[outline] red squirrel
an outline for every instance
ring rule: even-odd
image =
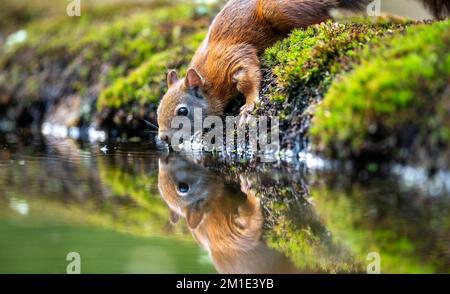
[[[172,119],[177,116],[183,116],[188,117],[192,123],[194,119],[194,108],[201,108],[203,117],[211,115],[222,115],[226,106],[241,93],[245,98],[245,105],[241,108],[240,126],[248,113],[252,110],[259,99],[261,77],[259,55],[277,41],[285,37],[295,28],[304,28],[330,19],[329,10],[333,8],[361,8],[370,1],[364,0],[230,0],[215,18],[204,41],[195,53],[185,77],[180,79],[175,71],[170,71],[167,76],[168,90],[162,99],[157,112],[160,140],[169,143],[175,130],[171,128]],[[438,11],[449,7],[448,0],[421,0]]]

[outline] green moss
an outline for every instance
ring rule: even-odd
[[[37,22],[45,19],[58,17],[62,15],[66,18],[65,13],[69,1],[63,0],[42,0],[38,1],[22,0],[2,0],[2,9],[0,12],[0,32],[7,33],[15,31],[33,22]],[[183,0],[174,0],[170,1],[164,0],[134,1],[98,0],[89,0],[82,3],[81,18],[88,16],[97,20],[110,20],[118,16],[123,16],[135,11],[146,10],[154,8],[162,5],[173,4],[179,5]]]
[[[319,106],[312,122],[311,136],[318,149],[331,156],[344,157],[377,153],[398,159],[404,157],[404,149],[408,150],[413,146],[428,146],[428,155],[433,156],[432,152],[437,152],[439,147],[446,151],[450,142],[449,90],[450,72],[450,21],[412,27],[408,29],[406,35],[392,38],[366,51],[363,62],[356,69],[341,79],[335,81],[324,100]]]
[[[194,7],[190,5],[181,5],[168,8],[164,7],[149,11],[134,13],[128,16],[123,16],[111,21],[98,21],[88,14],[79,18],[70,18],[64,17],[41,21],[32,24],[26,28],[28,37],[25,43],[20,44],[17,48],[10,49],[9,59],[14,59],[21,55],[25,49],[34,49],[32,63],[40,63],[42,58],[49,58],[53,55],[62,60],[73,59],[79,63],[73,65],[81,66],[81,70],[91,70],[101,63],[107,63],[116,70],[114,75],[109,77],[119,76],[120,70],[125,73],[129,69],[137,66],[157,52],[179,42],[173,32],[180,32],[180,25],[186,30],[192,29],[185,24],[192,20],[194,13]],[[83,67],[88,65],[88,69]],[[69,68],[71,64],[69,60]]]
[[[305,30],[295,30],[290,37],[278,43],[266,51],[263,57],[263,66],[271,70],[271,74],[275,79],[275,83],[269,90],[267,94],[274,102],[283,102],[288,98],[298,105],[323,95],[337,74],[349,68],[349,64],[356,52],[366,44],[376,42],[383,37],[403,29],[411,23],[406,21],[402,22],[380,18],[375,21],[368,19],[357,19],[347,23],[341,23],[329,22],[310,27]]]
[[[25,111],[37,101],[50,102],[61,99],[69,98],[74,95],[80,96],[92,111],[84,118],[88,125],[96,113],[96,107],[92,107],[99,95],[102,99],[97,103],[102,111],[107,108],[129,112],[138,104],[156,103],[164,88],[165,74],[169,67],[179,68],[186,63],[209,23],[209,10],[198,13],[199,5],[187,2],[170,5],[169,1],[160,1],[149,5],[111,5],[111,9],[117,9],[117,14],[104,12],[104,6],[84,10],[81,17],[56,16],[35,20],[25,27],[27,37],[24,42],[5,48],[5,54],[0,55],[0,89],[8,98],[11,105],[21,105],[25,107]],[[141,115],[146,112],[141,110],[132,112]],[[112,124],[106,127],[113,128]],[[102,91],[110,86],[108,90]]]
[[[206,33],[202,31],[186,37],[182,40],[183,45],[174,46],[167,50],[155,54],[140,66],[125,77],[116,79],[111,86],[104,89],[100,94],[97,105],[99,110],[106,107],[118,109],[132,103],[138,103],[142,105],[149,103],[157,104],[165,91],[167,90],[165,81],[168,68],[180,68],[184,69],[185,65],[189,62],[188,58],[192,55],[194,51]]]
[[[296,30],[287,38],[279,42],[267,50],[262,58],[264,77],[264,84],[261,97],[262,103],[256,112],[260,115],[279,115],[282,141],[282,148],[293,149],[297,151],[308,148],[310,120],[314,111],[314,106],[325,96],[334,80],[342,74],[351,70],[361,61],[361,57],[368,47],[381,42],[392,35],[402,34],[406,27],[416,24],[411,21],[388,18],[356,18],[343,23],[329,21],[318,25],[312,26],[305,30]]]
[[[164,74],[166,71],[166,65],[167,61],[171,56],[170,51],[162,52],[154,55],[146,62],[133,71],[126,77],[116,79],[111,86],[103,90],[100,95],[97,104],[99,110],[105,107],[114,108],[118,108],[129,103],[136,101],[142,104],[149,102],[157,103],[164,86]]]

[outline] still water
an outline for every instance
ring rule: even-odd
[[[79,253],[82,273],[337,273],[377,271],[384,273],[450,273],[450,198],[448,190],[414,175],[404,176],[407,171],[373,176],[369,173],[355,174],[324,169],[309,169],[299,165],[264,166],[255,164],[233,164],[205,154],[168,154],[151,143],[117,144],[81,144],[71,140],[31,139],[27,142],[0,136],[0,273],[66,273],[68,253]]]

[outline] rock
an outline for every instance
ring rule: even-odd
[[[51,110],[49,111],[44,119],[44,123],[48,123],[54,125],[63,125],[67,127],[75,127],[79,125],[81,119],[82,111],[82,104],[83,102],[81,96],[71,96],[55,104]]]

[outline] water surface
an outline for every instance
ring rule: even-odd
[[[254,164],[233,164],[205,154],[169,154],[148,142],[128,144],[85,144],[73,141],[43,138],[23,140],[0,135],[0,273],[65,273],[69,263],[66,259],[68,252],[80,253],[82,273],[315,273],[366,272],[375,255],[380,257],[381,272],[398,273],[450,273],[450,203],[447,189],[429,190],[424,183],[408,183],[399,173],[374,176],[369,173],[350,174],[328,170],[312,170],[296,165],[271,167]]]

